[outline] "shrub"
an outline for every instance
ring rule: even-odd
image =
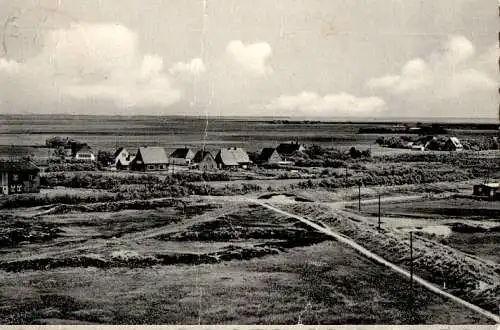
[[[57,163],[59,164],[50,163],[46,169],[45,168],[45,172],[63,172],[84,171],[93,171],[97,170],[97,167],[95,163],[91,162],[81,162],[77,163]]]

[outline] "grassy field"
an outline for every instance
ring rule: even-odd
[[[21,274],[5,273],[0,298],[2,307],[0,316],[5,323],[46,323],[55,317],[63,323],[72,320],[100,323],[127,324],[223,324],[296,324],[299,320],[304,324],[406,324],[410,323],[431,324],[484,324],[489,322],[464,309],[417,288],[415,292],[415,311],[413,315],[409,314],[408,283],[392,274],[382,267],[371,263],[334,242],[328,242],[311,247],[295,249],[283,254],[247,261],[231,261],[213,265],[185,266],[154,266],[150,268],[64,268],[46,271],[26,271]]]
[[[0,293],[0,323],[46,324],[55,323],[172,324],[291,324],[301,321],[305,324],[396,324],[419,323],[472,324],[489,322],[469,311],[419,288],[415,289],[413,315],[409,303],[408,282],[351,250],[293,220],[260,207],[242,203],[204,204],[194,201],[186,207],[166,206],[144,212],[132,209],[109,212],[73,212],[69,210],[28,219],[18,218],[22,214],[29,214],[30,209],[14,210],[1,227],[18,229],[0,255],[0,272],[2,276],[2,289]],[[10,235],[4,230],[1,235]]]

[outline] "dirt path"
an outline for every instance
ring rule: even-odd
[[[303,217],[284,211],[276,207],[270,205],[260,200],[254,200],[254,202],[270,210],[298,220],[319,231],[325,234],[333,237],[337,240],[349,246],[365,256],[373,260],[390,268],[399,274],[404,276],[410,278],[410,272],[392,263],[373,253],[355,242],[351,239],[345,236],[335,232],[332,229],[325,225],[320,225]],[[413,274],[413,280],[432,292],[441,296],[447,298],[468,308],[471,310],[481,314],[498,323],[500,322],[500,317],[494,314],[444,291],[437,287],[433,284]]]

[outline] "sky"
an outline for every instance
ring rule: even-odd
[[[120,115],[275,116],[310,118],[361,117],[431,117],[498,118],[498,2],[493,0],[170,0],[19,0],[0,2],[0,114],[24,113],[37,114],[59,113]]]

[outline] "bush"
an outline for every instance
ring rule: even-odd
[[[187,171],[185,172],[173,173],[172,177],[178,180],[188,182],[211,181],[230,181],[231,179],[227,173],[223,172],[211,172],[195,173]]]
[[[91,162],[73,162],[71,163],[49,163],[46,169],[45,168],[45,172],[64,172],[85,171],[96,171],[97,167],[95,163]]]
[[[82,196],[71,194],[59,195],[53,196],[33,194],[29,194],[25,195],[14,195],[10,196],[2,203],[2,207],[5,208],[31,207],[38,206],[54,204],[70,204],[91,203],[113,201],[116,197],[109,195],[94,195]]]

